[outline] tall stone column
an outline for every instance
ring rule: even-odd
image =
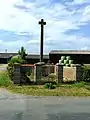
[[[13,80],[14,84],[20,84],[21,82],[21,77],[20,68],[20,64],[14,64],[14,79]]]
[[[34,83],[35,81],[38,85],[40,83],[42,75],[42,65],[44,65],[44,63],[42,62],[38,62],[40,63],[36,63],[34,67]]]
[[[56,70],[57,79],[57,83],[62,83],[63,81],[63,65],[59,63],[56,64],[56,68],[55,72]]]

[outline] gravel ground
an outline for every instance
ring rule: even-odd
[[[5,71],[7,67],[7,64],[0,64],[0,71]]]

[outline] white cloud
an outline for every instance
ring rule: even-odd
[[[53,50],[66,49],[74,49],[79,50],[77,49],[82,50],[89,49],[90,47],[90,41],[89,43],[90,38],[84,37],[78,35],[78,36],[73,35],[69,36],[69,35],[62,34],[59,39],[52,40],[52,39],[48,37],[48,39],[46,40],[44,40],[44,53],[48,53],[49,52],[53,49]],[[0,44],[1,48],[0,46],[0,51],[4,52],[6,48],[8,52],[16,52],[21,48],[19,47],[24,46],[26,49],[28,53],[39,53],[40,49],[40,44],[39,46],[40,41],[38,40],[30,40],[26,42],[25,40],[21,40],[6,42],[2,42],[4,41],[0,40]]]
[[[0,43],[4,42],[2,41],[4,40],[0,40]]]
[[[90,3],[90,0],[73,0],[73,4],[79,5],[78,4]]]
[[[83,15],[85,15],[90,14],[90,5],[89,5],[85,7]]]
[[[80,25],[84,25],[87,24],[88,21],[90,21],[90,0],[73,0],[73,2],[68,2],[67,6],[68,4],[69,8],[73,9],[72,10],[72,12],[71,21],[75,21],[72,23],[76,25],[76,26]]]
[[[51,6],[53,7],[49,8],[42,7],[38,8],[36,6],[38,5],[34,3],[24,3],[19,0],[14,0],[14,2],[11,2],[8,0],[10,2],[5,6],[6,10],[5,10],[3,6],[4,6],[6,0],[3,1],[5,2],[1,2],[0,7],[1,9],[0,10],[2,13],[0,17],[0,27],[1,29],[10,30],[17,32],[24,32],[24,31],[28,32],[32,32],[34,34],[39,34],[39,31],[38,20],[42,18],[43,16],[47,22],[47,23],[51,21],[52,25],[55,24],[56,24],[57,30],[59,25],[60,26],[62,30],[63,27],[63,31],[67,31],[65,30],[70,29],[77,28],[75,29],[79,28],[77,26],[73,24],[71,20],[65,20],[72,15],[72,12],[67,11],[64,6],[60,4],[55,4]],[[31,9],[30,10],[30,11],[26,13],[26,12],[20,10],[14,7],[13,7],[15,3],[19,5],[23,5]],[[61,17],[61,18],[59,17],[60,15]],[[63,21],[62,19],[63,16]]]
[[[38,40],[31,40],[26,43],[30,44],[40,44],[40,41]]]
[[[87,5],[86,7],[76,10],[74,7],[72,10],[66,9],[73,5],[86,3],[90,1],[86,0],[74,0],[74,2],[70,3],[69,4],[67,7],[63,5],[60,3],[54,3],[49,7],[47,7],[50,2],[50,0],[43,1],[37,0],[35,1],[37,2],[30,2],[24,3],[23,0],[4,0],[0,2],[0,29],[3,29],[9,31],[13,31],[17,34],[20,35],[24,35],[28,34],[33,35],[33,39],[32,40],[24,41],[25,40],[20,41],[20,40],[2,43],[2,41],[0,41],[0,45],[1,44],[5,47],[13,48],[12,47],[14,44],[14,48],[19,48],[20,44],[21,46],[23,45],[27,47],[29,49],[34,51],[38,50],[40,41],[40,25],[38,25],[38,21],[42,18],[44,18],[47,23],[45,27],[45,36],[44,40],[45,46],[45,51],[49,51],[49,50],[54,48],[53,46],[52,48],[49,46],[53,45],[51,46],[55,45],[56,47],[62,44],[63,48],[70,45],[70,44],[74,44],[74,48],[76,45],[76,48],[81,49],[79,48],[84,48],[84,45],[88,46],[87,45],[88,41],[89,43],[89,38],[88,38],[81,36],[72,35],[67,35],[64,33],[68,30],[73,29],[80,29],[80,25],[85,25],[90,19],[90,5]],[[20,6],[22,6],[23,9],[18,9],[20,8],[15,7],[15,5]],[[28,8],[28,12],[25,12],[24,7]],[[18,46],[17,44],[18,42]],[[64,45],[65,43],[65,47]],[[30,49],[29,47],[30,45]]]
[[[86,22],[90,21],[90,5],[89,5],[85,7],[83,11],[82,16],[81,22]]]
[[[86,45],[86,47],[81,48],[81,50],[88,50],[89,49]]]

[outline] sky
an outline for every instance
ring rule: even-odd
[[[17,52],[20,48],[22,45],[25,48],[27,53],[39,54],[40,50],[40,26],[38,23],[42,18],[47,23],[44,27],[44,54],[48,54],[51,50],[90,50],[90,0],[0,0],[0,52],[5,52],[6,48],[8,53],[9,52]]]

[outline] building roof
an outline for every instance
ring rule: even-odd
[[[0,58],[11,58],[13,56],[18,55],[18,53],[0,53]],[[40,55],[34,54],[28,54],[26,57],[26,59],[39,59],[40,57]],[[49,59],[49,55],[43,55],[44,60],[45,59]]]
[[[26,59],[40,59],[40,55],[30,54],[29,53],[26,57]],[[49,59],[49,55],[43,55],[43,59]]]
[[[90,54],[90,50],[53,50],[48,54]]]
[[[0,58],[9,58],[18,54],[19,53],[0,53]]]

